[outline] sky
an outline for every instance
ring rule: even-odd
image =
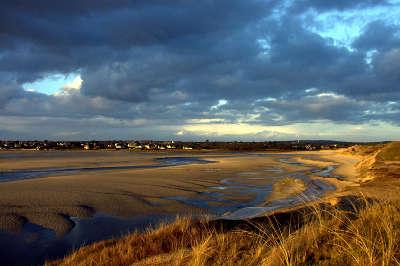
[[[334,1],[314,0],[279,1],[275,0],[99,0],[39,1],[3,0],[0,9],[0,139],[43,139],[62,140],[119,139],[259,141],[305,139],[322,139],[360,141],[400,140],[400,0],[338,0]]]

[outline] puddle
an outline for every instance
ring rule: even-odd
[[[235,220],[248,219],[258,217],[263,215],[268,212],[293,205],[300,204],[320,198],[324,193],[328,191],[335,190],[335,186],[329,183],[322,180],[311,180],[305,172],[299,172],[291,175],[292,177],[298,179],[302,179],[305,184],[307,185],[307,189],[302,193],[298,195],[284,199],[274,201],[268,204],[268,206],[258,206],[254,205],[247,207],[242,208],[236,211],[226,214],[221,217],[222,219]],[[323,169],[313,169],[312,173],[313,172],[318,175],[326,177],[330,177],[332,172],[336,168],[333,166],[329,166]],[[288,160],[284,160],[290,164],[294,164],[298,165],[299,163]]]
[[[172,197],[168,199],[202,208],[215,215],[219,216],[224,219],[247,219],[256,217],[270,211],[289,206],[302,203],[316,199],[320,197],[327,191],[336,189],[329,183],[322,180],[313,180],[309,178],[308,174],[310,170],[309,169],[291,173],[291,178],[300,179],[306,184],[307,188],[301,195],[297,195],[286,199],[276,200],[268,204],[268,206],[263,206],[272,191],[273,183],[264,185],[256,185],[245,183],[244,180],[262,180],[264,179],[277,180],[288,176],[284,174],[273,177],[250,177],[260,173],[254,172],[243,172],[236,175],[240,178],[225,178],[220,180],[221,186],[214,186],[209,189],[219,189],[224,191],[224,193],[201,193],[204,195],[208,194],[208,199],[200,198]],[[323,177],[331,177],[336,166],[329,166],[322,169],[318,168],[312,169],[311,172]],[[224,200],[222,199],[230,196],[235,197],[239,195],[252,195],[252,199],[247,201]],[[292,160],[290,157],[277,159],[279,161],[288,164],[299,166],[307,166],[302,163]],[[281,168],[275,167],[266,169],[276,173],[282,173],[285,171]],[[224,206],[214,206],[215,202],[224,203],[228,205]]]
[[[34,169],[11,171],[6,171],[0,172],[0,182],[4,182],[16,180],[27,179],[49,176],[60,175],[69,175],[84,172],[110,171],[115,170],[143,169],[159,168],[183,165],[194,164],[203,164],[210,163],[214,162],[195,157],[165,157],[153,159],[158,164],[148,165],[138,165],[116,166],[92,167],[70,168],[54,168],[38,169]]]
[[[222,190],[226,190],[228,188],[224,186],[212,186],[214,187],[210,187],[210,189]]]
[[[283,169],[279,168],[267,168],[269,169],[265,169],[264,172],[281,173],[283,173]]]
[[[57,237],[53,231],[34,224],[29,223],[24,226],[20,234],[7,233],[0,231],[0,256],[2,265],[42,265],[46,259],[56,259],[64,256],[73,250],[85,245],[98,241],[122,236],[127,234],[132,231],[142,231],[150,226],[154,226],[158,224],[162,221],[171,221],[176,217],[171,215],[143,215],[132,218],[120,218],[101,213],[97,213],[94,217],[85,219],[71,218],[75,223],[74,228],[67,234],[61,237]]]
[[[211,168],[202,170],[200,170],[204,172],[215,173],[220,171],[220,169]]]

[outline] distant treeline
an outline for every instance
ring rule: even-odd
[[[213,150],[238,151],[242,151],[289,150],[310,150],[331,149],[344,148],[352,146],[356,144],[367,144],[365,143],[347,142],[324,140],[309,140],[287,141],[275,141],[253,142],[232,141],[228,142],[218,141],[200,141],[196,142],[172,141],[132,140],[118,140],[98,141],[94,140],[88,141],[50,141],[46,140],[42,141],[0,141],[0,149],[25,149],[48,150],[77,149],[116,149],[145,150]]]
[[[354,145],[354,143],[345,142],[323,141],[277,141],[255,142],[209,142],[198,142],[184,143],[184,145],[191,145],[195,149],[217,149],[233,151],[252,151],[275,150],[307,150],[330,149],[348,147]]]

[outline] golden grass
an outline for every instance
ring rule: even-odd
[[[335,207],[317,203],[289,213],[278,214],[255,221],[239,222],[235,224],[219,221],[195,221],[188,218],[179,218],[175,222],[144,233],[134,233],[120,239],[101,242],[80,249],[60,261],[48,262],[47,265],[182,265],[400,265],[400,206],[400,202],[372,201],[355,197],[351,199],[345,198]]]
[[[364,206],[360,207],[354,204],[351,210],[336,209],[324,209],[316,207],[313,213],[314,217],[298,230],[287,234],[283,234],[279,231],[278,241],[273,249],[268,256],[273,265],[313,265],[317,264],[324,265],[399,265],[400,251],[400,247],[397,242],[400,237],[400,224],[399,205],[385,202],[377,202],[371,203],[366,200],[362,202]]]

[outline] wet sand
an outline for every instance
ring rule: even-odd
[[[0,169],[4,171],[30,169],[39,169],[55,167],[61,168],[70,167],[95,167],[105,165],[111,165],[115,166],[140,163],[141,164],[150,164],[151,162],[152,154],[148,153],[137,153],[137,152],[105,150],[99,151],[31,151],[0,151]]]
[[[127,169],[97,172],[77,172],[73,174],[51,176],[0,183],[0,229],[15,230],[24,222],[28,221],[53,230],[61,236],[70,230],[74,224],[68,217],[89,217],[98,212],[124,217],[147,214],[197,214],[205,212],[201,205],[191,204],[179,199],[202,199],[213,194],[206,193],[218,193],[217,197],[230,201],[243,201],[251,199],[258,191],[248,194],[234,193],[241,188],[232,184],[227,190],[220,181],[228,178],[231,183],[244,183],[249,186],[263,186],[272,185],[272,180],[283,173],[288,177],[292,173],[308,170],[305,166],[285,163],[277,159],[286,157],[284,154],[270,156],[263,154],[259,156],[244,154],[195,153],[190,155],[215,162],[210,164],[195,164],[153,169]],[[134,153],[122,151],[96,151],[90,152],[75,151],[71,152],[27,152],[28,155],[10,158],[0,157],[1,171],[25,170],[50,167],[122,166],[127,164],[152,165],[155,159],[167,155],[163,153]],[[339,174],[351,177],[352,173],[345,159],[336,154],[333,158],[331,153],[319,155],[324,159],[332,160],[341,165],[336,170]],[[273,198],[283,198],[291,194],[281,188],[282,193],[275,191]],[[221,206],[225,202],[211,201],[210,206]],[[291,187],[290,191],[300,192],[305,190]],[[181,156],[174,153],[167,156]],[[318,168],[326,165],[317,164]],[[303,156],[299,154],[299,162]],[[299,186],[303,186],[300,181]]]
[[[349,154],[343,149],[338,150],[318,151],[303,154],[299,154],[295,160],[306,165],[321,167],[335,167],[333,173],[330,177],[324,176],[312,176],[312,178],[317,179],[322,179],[331,183],[337,187],[334,193],[330,193],[330,198],[335,197],[346,194],[345,192],[350,188],[358,187],[364,182],[364,178],[360,174],[357,168],[357,164],[362,160],[362,156]]]
[[[302,163],[311,165],[315,165],[321,167],[325,167],[331,165],[336,165],[337,167],[334,172],[339,176],[343,176],[349,181],[356,181],[354,182],[360,181],[358,173],[356,168],[356,164],[362,159],[362,156],[352,155],[347,153],[343,150],[330,150],[326,151],[311,152],[307,153],[303,156],[300,155],[296,160]],[[314,156],[314,159],[308,159],[304,156]]]

